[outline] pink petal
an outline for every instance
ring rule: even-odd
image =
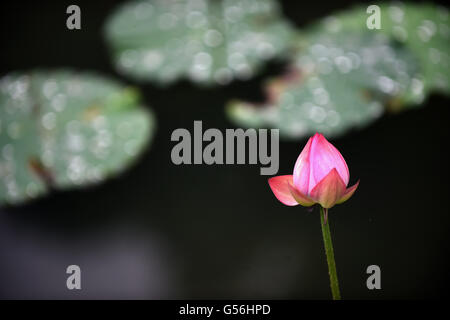
[[[348,200],[354,193],[359,185],[359,181],[358,179],[357,183],[350,187],[346,189],[346,190],[343,195],[336,203],[337,204],[343,203],[344,202]]]
[[[312,141],[312,138],[310,138],[300,154],[295,164],[293,174],[293,183],[296,189],[305,195],[309,194],[310,167],[309,155]]]
[[[293,197],[297,202],[298,203],[303,206],[308,207],[313,206],[311,205],[315,204],[315,201],[310,198],[302,193],[301,191],[297,190],[293,184],[289,183],[288,186],[291,193]]]
[[[291,193],[289,189],[289,184],[293,183],[292,175],[285,175],[273,177],[268,180],[270,187],[278,200],[284,204],[288,206],[295,206],[299,204],[294,198]]]
[[[311,192],[310,197],[320,204],[325,208],[330,208],[334,206],[337,202],[345,194],[346,186],[335,167],[314,187],[314,188]]]
[[[309,163],[311,164],[311,175],[309,181],[309,188],[310,192],[324,177],[328,175],[333,168],[336,169],[345,186],[347,186],[349,179],[349,171],[346,162],[340,153],[332,144],[328,142],[322,134],[316,133],[313,138],[312,141],[309,159]]]

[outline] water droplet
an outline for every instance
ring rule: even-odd
[[[54,129],[56,125],[56,117],[55,113],[51,112],[49,112],[43,116],[41,122],[45,129],[50,130]]]
[[[244,41],[241,40],[239,41],[232,41],[232,42],[228,44],[229,50],[227,51],[232,52],[241,52],[245,50],[246,48],[246,43],[245,45]]]
[[[389,94],[393,94],[395,89],[395,83],[391,78],[384,76],[380,76],[377,81],[379,87],[382,92]]]
[[[329,96],[327,91],[323,88],[318,88],[314,90],[313,94],[315,103],[316,103],[323,106],[329,103]]]
[[[50,167],[54,165],[54,160],[53,153],[49,147],[46,147],[42,153],[40,158],[45,167]]]
[[[149,50],[144,54],[143,59],[143,63],[146,68],[148,71],[152,71],[158,69],[162,63],[164,59],[164,57],[159,51],[155,50]]]
[[[210,68],[212,64],[212,58],[210,54],[205,52],[200,52],[196,54],[194,58],[194,65],[193,63],[194,68],[201,69],[201,70]]]
[[[67,100],[66,95],[65,95],[61,93],[57,93],[52,99],[50,103],[54,110],[59,112],[63,110],[65,107]]]
[[[242,16],[240,8],[236,6],[230,6],[225,9],[225,17],[229,22],[234,23],[241,19]]]
[[[349,58],[351,60],[353,69],[355,69],[359,68],[360,64],[361,64],[361,60],[360,56],[353,52],[349,52],[347,55]]]
[[[319,43],[311,46],[310,51],[312,55],[318,57],[322,56],[326,56],[328,52],[328,48],[323,45]]]
[[[56,81],[52,80],[48,80],[44,82],[43,88],[43,92],[45,96],[47,99],[51,99],[58,89],[58,85],[57,85]]]
[[[438,64],[440,61],[440,52],[436,49],[434,48],[430,48],[429,51],[429,57],[431,62],[435,64]]]
[[[202,12],[198,11],[190,11],[186,18],[186,25],[190,28],[196,29],[204,27],[207,23],[207,20],[205,16]]]
[[[214,29],[210,29],[205,33],[204,40],[205,44],[210,47],[215,47],[219,46],[223,42],[223,38],[222,34],[218,31]]]
[[[324,87],[322,82],[321,79],[315,76],[311,76],[307,81],[308,88],[312,91],[315,89]]]
[[[231,82],[232,78],[232,74],[230,70],[227,68],[221,68],[217,70],[214,75],[214,78],[216,82],[222,85],[225,85]]]
[[[145,2],[143,1],[136,6],[134,10],[135,16],[138,19],[143,19],[150,18],[153,13],[154,9],[152,5],[148,2]]]
[[[394,26],[392,32],[393,36],[399,41],[403,42],[407,40],[408,36],[408,33],[406,29],[400,26]]]
[[[190,79],[196,82],[203,82],[207,80],[209,78],[210,74],[210,69],[203,69],[195,68],[191,68],[189,71],[188,76],[189,74]]]
[[[209,76],[210,74],[210,70],[212,63],[212,59],[211,55],[205,52],[200,52],[195,55],[193,63],[189,71],[189,75],[193,81],[202,81],[206,80]]]
[[[404,11],[400,8],[397,6],[390,6],[388,10],[390,18],[396,23],[401,23],[404,17]]]
[[[304,123],[299,121],[294,121],[296,122],[292,122],[289,124],[288,131],[294,136],[299,136],[297,137],[303,136],[308,132],[308,128],[307,127]]]
[[[31,182],[27,184],[26,188],[26,192],[27,196],[31,198],[35,198],[37,196],[39,189],[36,183],[32,182]]]
[[[244,64],[246,63],[246,59],[244,55],[238,52],[233,52],[228,58],[228,64],[232,69],[236,69],[239,65]]]
[[[328,113],[326,120],[327,124],[332,127],[336,127],[340,122],[340,116],[336,111],[332,110],[331,109]]]
[[[7,179],[6,184],[7,191],[8,195],[10,198],[10,200],[16,200],[19,196],[19,192],[18,188],[17,183],[14,179],[14,177],[10,176],[11,177]]]
[[[272,44],[271,44],[267,42],[261,42],[257,45],[256,49],[258,56],[263,59],[269,59],[275,54],[275,50]]]
[[[379,101],[374,101],[369,104],[368,109],[369,113],[375,118],[380,117],[383,112],[384,111],[383,106]]]
[[[317,123],[322,123],[325,119],[327,115],[325,111],[322,107],[316,106],[314,106],[310,109],[309,114],[310,119]]]
[[[175,27],[177,23],[177,18],[174,14],[170,13],[165,13],[160,16],[158,20],[158,25],[160,29],[165,30],[171,29]]]
[[[93,167],[88,170],[88,175],[91,181],[94,182],[98,182],[102,180],[104,176],[102,172],[100,167]]]
[[[423,95],[423,93],[424,85],[422,81],[416,78],[413,78],[411,81],[411,88],[414,95]]]
[[[110,147],[112,143],[113,139],[112,134],[107,130],[101,130],[98,134],[95,140],[96,142],[96,147],[99,148],[104,149]]]
[[[8,92],[10,96],[14,99],[18,99],[22,100],[26,97],[26,93],[29,87],[29,82],[27,77],[26,76],[22,76],[15,81],[10,82],[8,85]]]
[[[13,160],[14,153],[14,149],[12,145],[10,144],[5,144],[7,145],[3,146],[2,151],[3,158],[6,160]]]
[[[77,184],[80,183],[84,175],[86,167],[86,164],[84,160],[81,156],[75,156],[69,160],[67,175],[72,182]]]
[[[207,10],[207,0],[191,0],[187,1],[187,6],[189,10],[198,10],[203,11]]]
[[[95,139],[90,147],[90,150],[94,155],[97,159],[101,159],[102,160],[106,159],[109,155],[110,153],[110,149],[104,148],[99,148],[97,144],[97,140],[96,142]]]
[[[330,74],[333,70],[333,65],[330,59],[321,57],[323,58],[319,58],[317,65],[318,72],[322,74]]]
[[[185,52],[188,53],[192,54],[200,51],[204,49],[203,46],[203,45],[200,41],[190,39],[186,44],[185,48]]]
[[[131,156],[135,156],[137,154],[138,150],[138,141],[135,139],[131,139],[125,143],[124,148],[125,153],[126,153]]]
[[[341,21],[339,20],[335,17],[332,16],[324,19],[324,25],[327,31],[332,33],[336,33],[340,31],[342,26]]]
[[[74,152],[79,152],[85,149],[85,141],[82,135],[76,134],[68,134],[66,138],[66,144],[69,151]]]
[[[240,80],[245,80],[249,79],[252,75],[252,70],[248,64],[247,63],[243,63],[241,64],[240,64],[233,69],[235,69],[237,78],[242,79]]]
[[[174,81],[178,74],[178,71],[176,67],[168,65],[165,66],[165,67],[160,70],[160,79],[162,83],[168,83]]]
[[[132,68],[136,63],[137,55],[137,51],[135,50],[125,50],[120,56],[119,61],[119,65],[120,67],[125,69]]]
[[[428,20],[424,20],[421,25],[417,28],[417,33],[420,39],[424,42],[428,42],[434,34],[436,31],[436,26],[433,21]]]
[[[67,91],[69,95],[73,96],[77,96],[81,94],[82,90],[81,81],[77,79],[73,79],[67,82]]]
[[[335,63],[337,67],[337,68],[340,72],[345,74],[346,73],[350,72],[352,68],[352,61],[346,56],[339,56],[335,58]]]
[[[432,36],[433,35],[435,34],[437,30],[437,26],[436,25],[433,21],[429,20],[424,20],[422,23],[423,26],[428,29]]]
[[[106,128],[108,123],[106,117],[102,115],[97,115],[92,121],[92,127],[96,130],[98,131],[103,130]]]
[[[344,54],[344,50],[342,48],[330,47],[329,46],[327,55],[330,57],[335,57],[342,56]]]

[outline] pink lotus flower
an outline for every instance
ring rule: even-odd
[[[285,205],[292,206],[300,205],[308,207],[314,204],[319,203],[323,208],[328,209],[349,199],[353,194],[359,185],[359,181],[351,187],[347,188],[349,180],[349,171],[346,162],[338,150],[330,143],[325,138],[322,134],[317,133],[310,138],[296,161],[294,168],[293,175],[286,175],[273,177],[268,180],[269,184],[276,198]]]

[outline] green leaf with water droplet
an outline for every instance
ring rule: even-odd
[[[105,35],[112,52],[114,62],[118,70],[123,74],[138,80],[167,84],[182,78],[187,78],[199,84],[226,84],[235,79],[248,79],[257,72],[265,61],[285,53],[293,33],[289,23],[282,19],[276,0],[224,0],[218,1],[196,0],[139,0],[126,3],[112,14],[105,25]]]
[[[450,72],[450,21],[448,9],[432,4],[409,4],[397,2],[391,4],[379,3],[381,15],[381,30],[369,30],[376,34],[385,34],[412,52],[418,61],[420,72],[416,76],[415,81],[409,96],[405,97],[406,103],[401,105],[402,107],[413,106],[421,102],[431,92],[436,91],[446,94],[450,94],[450,84],[449,80]],[[350,10],[346,10],[326,18],[317,24],[316,29],[333,34],[337,34],[359,30],[367,29],[366,21],[369,16],[366,12],[366,7],[358,6]]]
[[[138,91],[107,78],[91,73],[80,73],[68,70],[49,71],[38,70],[27,73],[12,73],[0,79],[0,204],[16,204],[45,194],[54,189],[63,189],[96,184],[124,170],[138,155],[148,143],[154,129],[154,119],[151,112],[140,105]]]
[[[384,34],[373,34],[368,32],[354,33],[349,32],[330,35],[325,32],[310,32],[302,36],[297,44],[298,50],[286,74],[271,81],[266,85],[267,101],[261,105],[238,101],[231,102],[226,109],[231,119],[240,125],[251,127],[268,127],[279,128],[281,136],[287,138],[295,138],[309,135],[317,131],[330,136],[337,136],[352,128],[363,127],[383,114],[383,104],[394,105],[400,103],[404,97],[408,95],[414,83],[413,79],[417,72],[417,63],[409,51],[394,45]]]

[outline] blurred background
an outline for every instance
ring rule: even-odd
[[[268,62],[256,77],[246,81],[236,81],[226,86],[203,88],[182,79],[164,88],[151,84],[138,84],[117,74],[113,66],[101,33],[105,18],[123,1],[77,1],[82,13],[82,30],[70,31],[66,27],[68,1],[10,1],[1,3],[0,34],[1,43],[0,77],[14,70],[67,67],[79,70],[93,70],[140,88],[145,104],[152,107],[158,122],[153,143],[128,170],[100,185],[77,190],[59,191],[24,204],[0,207],[0,299],[193,299],[202,298],[327,299],[331,297],[317,207],[312,213],[301,207],[286,207],[276,200],[267,184],[268,177],[259,175],[259,165],[174,165],[171,161],[171,132],[177,128],[186,128],[192,132],[194,120],[203,120],[203,128],[236,128],[225,115],[224,105],[232,98],[254,101],[264,101],[262,82],[268,77],[280,75],[286,66],[282,61]],[[386,114],[365,129],[351,131],[331,141],[342,153],[350,169],[350,185],[360,179],[361,185],[351,200],[330,210],[330,221],[342,295],[344,299],[410,299],[443,297],[449,282],[449,218],[447,206],[449,171],[447,153],[449,134],[448,98],[434,93],[426,99],[423,107],[396,114]],[[296,26],[303,27],[321,17],[359,2],[353,1],[316,2],[280,1],[283,14]],[[280,142],[280,174],[289,174],[307,139]],[[82,272],[82,290],[69,291],[66,287],[66,267],[72,264],[80,265]],[[381,267],[381,290],[368,290],[366,268],[373,263]]]

